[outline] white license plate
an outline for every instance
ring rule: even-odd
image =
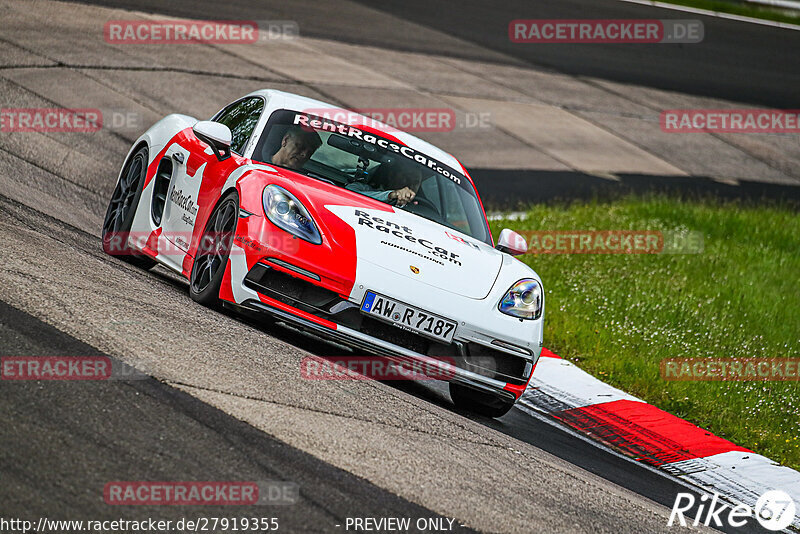
[[[456,329],[456,322],[448,320],[395,300],[367,290],[361,309],[365,313],[404,329],[410,330],[449,344],[452,340]]]

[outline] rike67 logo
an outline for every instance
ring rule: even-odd
[[[732,507],[720,501],[718,494],[714,493],[712,497],[704,494],[700,497],[698,506],[693,518],[684,516],[695,506],[696,500],[694,495],[689,493],[678,493],[666,526],[673,526],[676,522],[681,526],[698,525],[723,527],[723,520],[733,527],[741,527],[746,524],[748,518],[755,518],[763,528],[772,531],[784,530],[791,525],[795,517],[796,508],[793,499],[785,492],[778,490],[770,490],[761,495],[753,507],[741,504]]]

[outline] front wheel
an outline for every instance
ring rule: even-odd
[[[220,288],[229,257],[238,217],[238,195],[235,191],[231,191],[221,199],[209,218],[200,240],[190,276],[190,297],[197,302],[207,306],[214,307],[218,305]]]
[[[504,415],[514,406],[514,402],[499,398],[488,393],[481,392],[459,384],[454,383],[450,383],[449,388],[451,397],[456,407],[460,409],[484,416],[492,418],[500,417]]]

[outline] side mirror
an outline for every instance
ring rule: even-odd
[[[231,156],[230,147],[232,139],[232,135],[230,129],[225,125],[217,122],[209,121],[200,121],[193,126],[193,132],[198,139],[211,147],[219,161],[223,161]]]
[[[520,255],[526,253],[528,249],[528,245],[525,239],[518,233],[506,228],[501,231],[496,247],[499,251],[514,255]]]

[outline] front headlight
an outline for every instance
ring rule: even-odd
[[[280,228],[308,242],[318,245],[322,243],[321,236],[314,222],[306,208],[302,205],[298,199],[282,187],[272,184],[263,189],[263,205],[266,216],[271,222]]]
[[[541,286],[536,280],[530,279],[523,279],[514,284],[500,302],[498,306],[499,311],[505,314],[523,319],[528,319],[532,320],[537,319],[541,316],[543,299],[543,291]]]

